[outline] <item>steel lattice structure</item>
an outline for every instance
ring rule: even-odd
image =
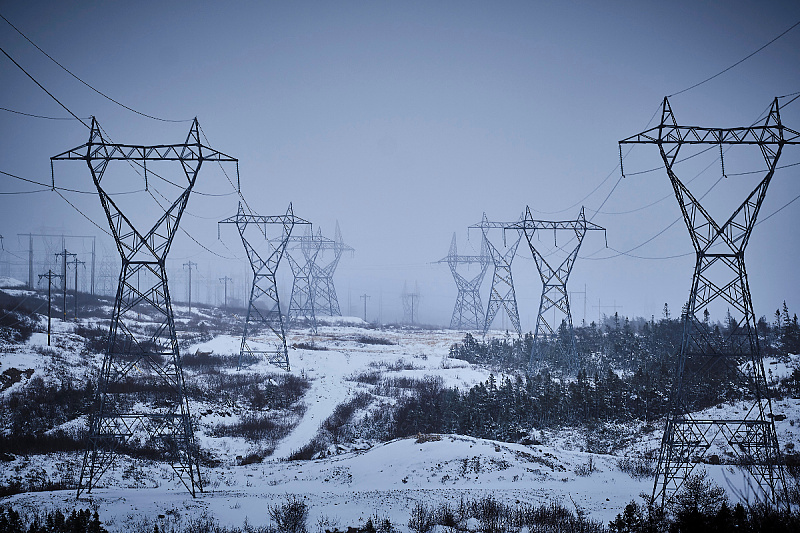
[[[480,223],[469,226],[469,228],[481,229],[484,244],[490,255],[494,268],[489,299],[483,330],[483,335],[485,336],[499,310],[504,309],[511,322],[518,336],[522,336],[521,328],[512,274],[511,266],[523,233],[518,230],[518,237],[509,245],[506,240],[505,228],[513,223],[489,221],[484,213]],[[493,244],[489,237],[489,232],[493,229],[503,230],[503,236],[504,246],[502,250]]]
[[[290,367],[284,322],[281,312],[276,279],[277,270],[285,251],[295,225],[311,225],[311,223],[294,215],[291,202],[285,215],[264,216],[247,213],[240,201],[237,214],[220,221],[219,224],[235,224],[239,233],[254,274],[243,333],[238,363],[239,369],[266,356],[268,362],[289,371]],[[261,236],[266,243],[266,249],[258,251],[247,235],[254,237]],[[277,237],[270,239],[267,232],[269,226],[277,226],[280,232]],[[260,333],[261,326],[266,326],[272,338],[264,338]],[[262,345],[270,343],[272,347],[266,350]]]
[[[660,125],[620,141],[620,151],[622,144],[657,144],[696,253],[696,262],[689,299],[683,318],[684,330],[669,412],[663,437],[653,492],[654,501],[660,500],[662,506],[671,499],[698,462],[712,445],[721,440],[773,505],[787,496],[783,465],[772,416],[772,408],[756,330],[756,320],[745,268],[744,254],[769,184],[773,177],[783,146],[800,143],[800,134],[781,125],[778,98],[774,100],[767,117],[762,125],[724,129],[678,125],[667,98],[664,98]],[[758,145],[767,167],[764,177],[723,224],[716,222],[675,173],[673,168],[683,145],[720,145],[739,145]],[[734,375],[745,381],[753,400],[743,417],[736,419],[699,418],[692,414],[694,397],[719,375]],[[700,316],[712,302],[726,304],[733,315],[724,334],[713,330]]]
[[[294,245],[287,248],[287,257],[293,276],[293,280],[289,306],[287,313],[287,325],[297,324],[301,320],[309,322],[312,329],[316,333],[315,293],[313,283],[316,260],[325,241],[330,241],[319,235],[314,235],[312,230],[309,234],[299,237],[290,237],[290,240]],[[297,257],[293,256],[293,252],[297,253]]]
[[[110,467],[117,452],[139,441],[165,450],[178,477],[193,496],[202,488],[198,457],[185,387],[167,278],[165,261],[199,171],[204,161],[233,162],[238,161],[201,143],[197,118],[193,121],[186,141],[182,144],[149,146],[113,144],[103,139],[99,125],[93,116],[88,143],[51,157],[51,161],[78,160],[86,162],[97,190],[122,260],[122,265],[108,339],[90,423],[87,449],[85,453],[78,488],[78,496],[84,490],[90,492],[104,472]],[[142,232],[137,229],[103,186],[102,181],[110,161],[125,161],[145,168],[148,161],[179,161],[186,180],[183,191],[149,230]],[[129,411],[125,397],[134,379],[152,393],[151,410]],[[155,327],[141,328],[136,319],[137,313],[147,313],[155,323]]]
[[[487,252],[485,241],[482,238],[481,255],[458,255],[456,234],[454,232],[448,255],[436,263],[447,263],[453,276],[458,292],[450,324],[450,329],[465,329],[484,330],[485,320],[480,294],[480,288],[491,259]],[[477,264],[479,268],[478,274],[468,279],[458,271],[458,265],[468,265]]]
[[[577,220],[565,221],[556,221],[534,220],[528,205],[524,217],[520,222],[507,226],[506,229],[523,231],[538,269],[543,286],[534,336],[534,341],[530,355],[529,368],[532,370],[541,353],[540,341],[554,339],[558,326],[555,322],[551,325],[546,318],[546,313],[552,309],[556,309],[564,315],[568,330],[569,342],[567,346],[561,346],[562,350],[572,360],[576,352],[573,325],[567,288],[568,279],[587,231],[596,230],[606,231],[602,227],[586,220],[583,206]],[[576,242],[572,250],[560,264],[554,268],[542,253],[538,251],[533,239],[537,231],[552,230],[555,244],[557,245],[557,231],[565,231],[573,236]]]
[[[343,242],[338,221],[335,228],[335,236],[333,240],[325,238],[318,234],[321,239],[320,245],[320,252],[314,264],[311,280],[314,303],[316,311],[327,316],[342,316],[333,279],[335,271],[344,252],[354,253],[354,249]],[[333,251],[333,258],[326,263],[319,264],[324,258],[325,251]]]

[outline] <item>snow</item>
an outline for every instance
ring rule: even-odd
[[[197,435],[200,445],[220,460],[220,466],[202,468],[206,491],[193,499],[176,478],[168,464],[121,456],[101,480],[101,486],[75,500],[74,490],[19,494],[5,500],[19,510],[80,507],[97,508],[107,528],[112,532],[134,530],[138,517],[163,515],[167,521],[208,513],[227,526],[258,525],[269,523],[267,508],[295,495],[310,505],[309,524],[326,523],[341,529],[364,524],[368,517],[389,518],[400,531],[407,531],[406,524],[415,503],[457,502],[462,498],[475,499],[489,495],[505,503],[546,504],[554,500],[574,510],[575,505],[594,519],[609,522],[631,501],[652,490],[652,479],[633,479],[616,465],[622,456],[640,456],[659,448],[662,426],[633,423],[612,428],[625,436],[613,454],[586,453],[586,428],[567,428],[537,431],[535,445],[505,443],[455,435],[426,435],[383,443],[360,443],[357,449],[309,461],[286,461],[287,457],[315,437],[323,420],[340,404],[368,386],[351,379],[360,373],[378,371],[385,377],[411,377],[440,376],[446,386],[468,388],[487,379],[491,370],[448,358],[449,346],[463,339],[463,333],[443,330],[367,329],[361,320],[348,318],[320,326],[315,334],[306,329],[289,332],[288,343],[294,346],[313,344],[316,350],[290,349],[291,372],[309,378],[311,385],[303,400],[306,406],[299,423],[264,462],[240,466],[237,458],[253,452],[253,444],[242,439],[211,437],[204,430],[238,415],[235,410],[192,401],[191,409],[198,421]],[[54,348],[46,352],[46,334],[37,333],[14,353],[0,353],[0,368],[35,369],[35,375],[49,376],[59,364],[63,373],[100,366],[101,356],[81,354],[80,339],[72,334],[73,324],[55,322]],[[55,479],[79,475],[82,453],[23,456],[2,464],[2,481],[41,469]],[[754,496],[741,472],[726,465],[699,465],[734,499],[752,500]],[[800,441],[800,399],[773,401],[773,412],[787,414],[786,420],[775,421],[779,439],[784,447]],[[190,345],[181,353],[208,352],[237,357],[242,339],[234,335],[220,335],[209,341]],[[800,365],[800,356],[765,362],[777,377],[787,376]],[[711,407],[718,418],[734,418],[744,403]],[[261,362],[246,371],[277,374],[280,369]],[[364,343],[365,337],[389,340],[394,344]],[[80,419],[61,429],[77,429]]]
[[[0,288],[5,289],[12,289],[17,288],[24,287],[28,284],[24,282],[17,279],[5,276],[0,276]],[[9,293],[13,295],[13,292],[9,291],[5,291]]]

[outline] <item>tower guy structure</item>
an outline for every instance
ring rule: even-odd
[[[485,325],[485,318],[480,293],[480,288],[486,272],[491,261],[484,239],[481,240],[481,253],[477,255],[459,255],[457,248],[457,238],[454,232],[448,255],[436,263],[447,263],[457,286],[458,292],[450,324],[450,329],[466,329],[483,330]],[[474,265],[478,265],[478,272],[469,279],[458,271],[458,265]]]
[[[333,240],[325,238],[319,232],[319,254],[313,266],[311,282],[313,299],[316,311],[323,315],[332,316],[342,316],[333,280],[333,276],[344,252],[355,252],[353,248],[344,243],[338,222],[335,227],[335,235]],[[326,255],[329,250],[334,256],[327,261]]]
[[[295,225],[300,224],[310,225],[311,223],[294,215],[291,203],[284,215],[264,216],[248,213],[240,201],[236,215],[224,219],[218,224],[235,224],[250,262],[253,273],[253,278],[243,333],[238,363],[239,369],[266,356],[267,361],[286,370],[290,369],[286,339],[285,326],[281,312],[276,279],[278,267],[283,256]],[[277,228],[277,235],[270,238],[267,230],[271,227]],[[255,245],[255,238],[262,238],[265,244],[257,249]]]
[[[542,341],[557,339],[560,350],[569,361],[573,361],[576,352],[574,331],[567,287],[568,280],[587,230],[601,230],[605,232],[604,228],[586,220],[583,206],[577,220],[567,221],[534,220],[528,205],[524,217],[520,222],[509,225],[505,228],[523,231],[538,269],[543,286],[537,318],[533,344],[528,368],[532,370],[542,356]],[[536,232],[553,230],[554,243],[558,246],[557,235],[560,230],[575,238],[573,248],[555,268],[537,248],[534,239]],[[546,315],[552,309],[560,311],[566,323],[569,339],[565,340],[556,338],[559,325],[554,320],[552,324],[547,320]],[[571,239],[567,244],[573,243]]]
[[[756,328],[756,320],[745,268],[744,253],[784,145],[800,144],[800,134],[781,125],[778,98],[775,99],[762,125],[723,129],[678,125],[667,98],[663,100],[661,121],[658,126],[620,141],[620,151],[622,144],[657,144],[696,253],[696,263],[688,303],[683,317],[684,327],[667,421],[662,441],[652,497],[665,505],[680,488],[699,460],[716,444],[727,448],[738,465],[748,472],[769,503],[776,504],[787,495],[781,455],[773,420],[772,408]],[[722,145],[749,145],[758,147],[767,167],[764,176],[724,223],[717,222],[675,173],[674,167],[682,147],[688,145],[719,145],[722,157]],[[749,406],[742,416],[732,419],[708,418],[695,415],[698,398],[717,382],[737,377],[747,389]],[[713,303],[727,307],[731,316],[722,332],[715,331],[703,318],[704,311]]]
[[[183,144],[149,146],[113,144],[103,139],[99,125],[93,116],[88,143],[51,157],[51,161],[78,160],[86,162],[109,223],[122,263],[107,345],[90,422],[87,448],[82,465],[78,491],[91,491],[105,471],[110,467],[117,452],[131,446],[140,445],[165,451],[177,476],[194,497],[202,487],[196,446],[185,387],[166,272],[166,258],[203,162],[209,161],[238,163],[236,159],[201,144],[197,119],[193,120],[188,136]],[[183,173],[182,192],[163,212],[153,226],[144,232],[136,228],[130,218],[133,213],[123,213],[103,182],[110,161],[125,161],[135,168],[146,168],[147,162],[178,162]],[[152,391],[148,407],[133,411],[131,405],[143,405],[140,394],[135,402],[125,398],[131,388],[131,380],[140,383],[146,391]],[[153,327],[141,328],[136,319],[137,313],[145,314],[155,323]]]
[[[511,268],[517,249],[523,235],[519,230],[516,239],[509,244],[506,240],[505,228],[514,223],[489,221],[484,212],[482,221],[469,227],[481,230],[483,242],[494,266],[491,288],[483,329],[483,335],[487,333],[498,312],[502,308],[509,318],[518,336],[522,334]],[[490,232],[493,228],[503,231],[503,247],[497,247],[490,238]]]

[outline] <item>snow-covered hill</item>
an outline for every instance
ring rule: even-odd
[[[132,531],[140,516],[172,518],[211,514],[224,525],[267,524],[267,506],[297,495],[310,505],[310,523],[349,526],[363,525],[367,517],[389,518],[402,532],[415,502],[436,503],[490,495],[508,504],[560,502],[597,520],[610,521],[631,500],[652,489],[652,479],[635,479],[620,469],[620,459],[642,456],[660,445],[661,427],[631,423],[617,429],[626,443],[613,455],[587,453],[585,429],[575,428],[538,432],[528,445],[498,442],[455,435],[424,435],[382,443],[367,436],[331,449],[329,455],[308,461],[286,461],[289,456],[315,438],[322,422],[340,405],[370,387],[353,376],[378,371],[382,377],[411,377],[440,376],[444,385],[466,389],[488,378],[492,370],[447,357],[450,346],[464,337],[462,332],[416,329],[372,329],[355,318],[320,326],[316,334],[303,330],[290,333],[289,344],[314,348],[290,350],[292,373],[309,380],[310,386],[301,401],[305,406],[287,415],[299,417],[289,434],[277,442],[263,462],[242,465],[242,458],[265,448],[241,437],[220,437],[214,428],[248,414],[246,406],[230,402],[192,401],[191,409],[197,420],[196,432],[200,446],[216,460],[219,466],[202,468],[206,491],[194,500],[177,480],[168,464],[121,456],[101,480],[102,487],[76,501],[74,490],[17,494],[6,499],[18,509],[96,507],[110,531]],[[101,356],[86,353],[71,324],[54,321],[54,347],[46,348],[46,336],[38,332],[25,344],[4,349],[0,357],[0,369],[32,370],[3,391],[7,395],[37,376],[49,380],[85,380],[101,362]],[[73,481],[80,471],[82,452],[19,456],[0,464],[3,483],[32,476]],[[797,399],[777,401],[774,410],[787,416],[776,423],[782,444],[799,442],[800,434],[800,410]],[[212,352],[233,361],[238,355],[239,337],[219,334],[209,341],[190,343],[181,353]],[[753,498],[739,472],[725,465],[705,465],[711,477],[734,497]],[[246,372],[274,376],[282,371],[263,363],[246,368]],[[798,357],[771,366],[783,374],[800,365]],[[85,417],[67,422],[62,429],[70,429],[85,423]],[[737,405],[720,405],[713,409],[736,411]],[[220,373],[236,374],[234,363]]]

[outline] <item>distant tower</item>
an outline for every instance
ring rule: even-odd
[[[543,285],[533,344],[530,356],[529,367],[531,371],[541,355],[541,342],[545,340],[553,340],[556,336],[557,323],[550,324],[546,318],[546,313],[552,309],[558,309],[564,316],[568,330],[569,338],[567,345],[560,347],[570,362],[574,361],[575,350],[575,338],[567,288],[567,282],[587,230],[606,230],[601,227],[586,220],[583,206],[577,220],[569,221],[553,221],[533,220],[530,209],[527,205],[522,221],[509,225],[507,229],[523,230],[538,269]],[[542,253],[538,251],[533,240],[537,230],[552,230],[556,246],[557,242],[556,231],[565,231],[575,240],[571,251],[563,261],[554,269]]]
[[[266,357],[268,362],[286,370],[290,368],[284,323],[280,308],[276,278],[277,270],[286,248],[295,225],[301,224],[310,226],[310,222],[295,216],[290,203],[285,215],[263,216],[247,213],[240,202],[237,214],[219,222],[219,224],[235,224],[239,233],[253,272],[253,279],[243,333],[238,364],[239,369],[258,360],[262,357]],[[278,235],[271,239],[267,236],[269,227],[277,228]],[[264,243],[256,249],[254,238],[263,238]],[[266,337],[260,334],[262,325],[267,327]]]
[[[335,228],[335,238],[332,240],[322,237],[321,232],[318,233],[319,254],[313,266],[313,271],[311,280],[313,297],[316,312],[322,315],[333,316],[342,316],[333,280],[333,276],[344,252],[354,253],[354,249],[343,242],[338,221]],[[333,258],[324,263],[326,251],[333,251]],[[306,253],[310,252],[309,248]]]
[[[290,245],[287,249],[286,255],[293,275],[293,281],[287,317],[287,324],[292,325],[303,319],[310,323],[312,330],[316,331],[316,314],[314,297],[313,276],[315,263],[322,247],[323,238],[315,236],[311,230],[309,234],[299,237],[290,237]]]
[[[480,294],[480,288],[491,259],[487,252],[485,241],[482,238],[481,255],[458,255],[456,234],[454,232],[448,255],[436,263],[447,263],[450,269],[457,286],[458,292],[450,324],[450,329],[463,329],[484,330],[485,320]],[[472,265],[477,264],[479,268],[478,273],[471,278],[467,278],[458,271],[458,265]]]
[[[696,264],[687,305],[683,314],[683,339],[677,361],[670,408],[662,441],[652,497],[663,506],[672,499],[696,466],[716,443],[732,457],[731,464],[742,466],[772,505],[788,504],[782,457],[773,420],[772,406],[756,329],[756,319],[745,269],[744,253],[784,146],[800,144],[800,133],[782,126],[777,97],[762,125],[724,129],[678,125],[667,98],[663,99],[661,123],[656,127],[620,141],[620,155],[623,144],[657,144],[696,253]],[[764,177],[722,225],[714,219],[676,174],[674,169],[681,148],[687,145],[718,146],[723,157],[722,145],[745,145],[758,146],[767,168]],[[713,409],[704,417],[698,415],[698,399],[716,384],[728,383],[737,379],[748,405],[737,418],[715,418]],[[704,311],[713,305],[726,309],[730,317],[722,330],[714,330],[704,319]],[[724,158],[721,175],[725,176]]]
[[[481,223],[470,226],[472,228],[481,229],[484,243],[494,266],[492,282],[487,311],[483,331],[483,335],[487,333],[499,310],[503,309],[509,318],[518,336],[522,334],[511,269],[511,265],[522,237],[521,231],[517,231],[516,239],[507,244],[504,229],[512,223],[508,222],[495,222],[489,221],[484,213]],[[490,238],[490,232],[493,228],[503,231],[503,247],[497,247]]]

